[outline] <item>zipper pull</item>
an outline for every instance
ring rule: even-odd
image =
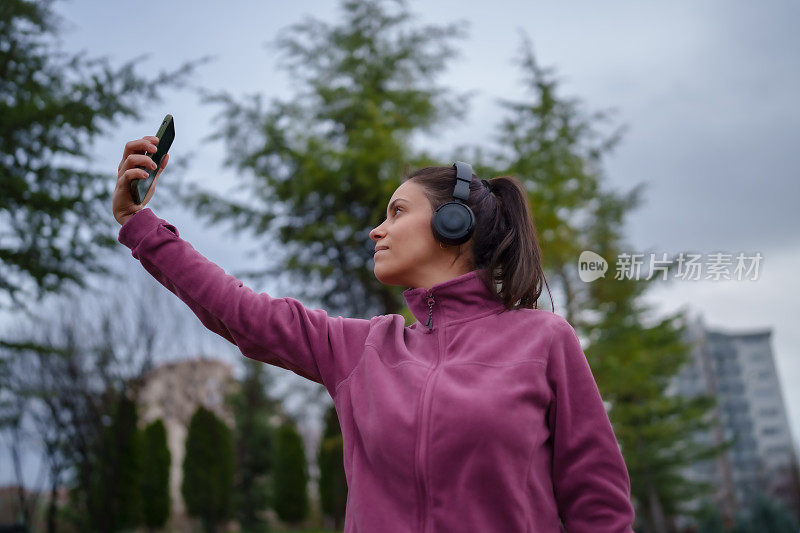
[[[429,307],[429,313],[426,325],[429,329],[429,332],[431,332],[433,328],[433,319],[432,314],[433,310],[433,306],[435,302],[433,295],[429,291],[427,299],[427,303]]]

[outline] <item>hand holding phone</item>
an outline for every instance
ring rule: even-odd
[[[167,115],[158,132],[161,136],[147,136],[126,143],[121,161],[118,167],[118,178],[112,200],[112,211],[116,220],[122,225],[134,214],[145,207],[154,194],[155,186],[169,159],[168,150],[174,138],[174,128],[171,114]]]

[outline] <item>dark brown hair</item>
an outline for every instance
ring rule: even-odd
[[[469,196],[466,202],[476,216],[475,229],[471,240],[474,262],[472,269],[480,269],[479,276],[488,289],[502,300],[506,309],[537,308],[543,281],[550,292],[544,275],[541,250],[538,242],[526,191],[521,182],[515,176],[502,176],[489,180],[490,188],[486,188],[474,174],[469,186]],[[456,181],[456,171],[454,167],[435,166],[418,169],[403,177],[402,181],[412,181],[421,185],[433,211],[446,202],[454,201],[453,192]],[[460,247],[455,260],[463,253]]]

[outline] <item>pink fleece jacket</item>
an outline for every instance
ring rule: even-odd
[[[366,319],[331,317],[324,310],[307,308],[294,298],[276,298],[252,291],[181,239],[176,228],[144,207],[122,226],[118,239],[153,277],[187,304],[207,328],[235,344],[244,356],[289,370],[325,386],[334,401],[343,436],[345,469],[348,489],[344,532],[460,532],[555,532],[586,533],[631,532],[634,517],[627,469],[594,379],[573,327],[561,317],[548,311],[527,309],[503,312],[503,304],[484,287],[475,270],[431,287],[406,290],[402,295],[418,321],[408,327],[400,314],[381,315]]]

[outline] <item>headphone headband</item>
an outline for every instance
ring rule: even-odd
[[[460,161],[456,161],[453,166],[456,168],[456,174],[457,182],[456,182],[453,194],[454,197],[461,200],[466,203],[469,196],[469,184],[472,180],[473,171],[470,164]]]

